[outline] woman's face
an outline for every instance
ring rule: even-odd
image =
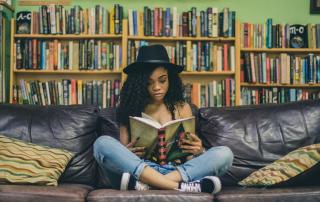
[[[154,103],[159,103],[163,102],[165,96],[168,90],[169,86],[168,74],[167,70],[163,67],[157,67],[152,73],[149,78],[148,85],[148,91],[153,102]]]

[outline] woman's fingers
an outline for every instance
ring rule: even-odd
[[[140,157],[144,156],[145,153],[143,152],[135,152],[136,155]]]
[[[198,136],[193,133],[189,133],[189,137],[190,136],[192,140],[198,142],[202,140],[198,137]]]
[[[200,150],[202,148],[199,146],[193,146],[187,145],[183,145],[179,148],[184,149],[196,150]]]
[[[134,146],[140,138],[141,137],[137,137],[137,138],[125,146],[128,148],[134,147]]]
[[[201,142],[197,141],[190,140],[184,139],[182,141],[182,145],[192,145],[196,146],[201,145]]]
[[[141,152],[145,150],[145,147],[130,147],[132,148],[128,148],[133,152],[139,152],[140,151]]]

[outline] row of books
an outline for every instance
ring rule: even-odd
[[[94,70],[98,69],[119,70],[122,63],[122,49],[120,44],[116,42],[101,40],[96,40],[92,39],[88,40],[71,40],[67,41],[49,40],[25,39],[18,39],[14,45],[16,56],[16,69],[30,69],[53,70]]]
[[[297,84],[320,83],[320,56],[311,53],[305,56],[290,55],[285,53],[282,53],[276,57],[274,56],[269,56],[265,53],[251,53],[242,53],[241,62],[241,82],[258,83],[268,83]]]
[[[32,80],[28,81],[22,79],[19,82],[19,84],[13,86],[14,91],[13,96],[13,103],[25,104],[46,105],[62,105],[83,104],[96,105],[101,108],[112,107],[116,106],[119,97],[120,89],[120,80],[95,80],[87,81],[71,79],[63,79],[60,81],[55,80],[47,81]]]
[[[227,70],[235,71],[235,46],[227,43],[221,44],[217,44],[213,42],[201,41],[196,42],[192,42],[191,50],[189,54],[187,52],[187,47],[185,42],[178,41],[173,45],[166,45],[165,47],[168,53],[169,58],[171,62],[185,67],[185,71],[229,71]],[[128,45],[128,49],[127,60],[129,64],[135,61],[139,48],[146,45],[149,45],[149,42],[136,40],[135,41],[129,40]],[[187,67],[187,55],[191,56],[191,65]]]
[[[109,9],[105,8],[101,5],[96,5],[95,7],[83,9],[78,4],[68,10],[61,5],[55,5],[46,5],[40,6],[38,11],[22,11],[17,13],[16,20],[16,30],[18,34],[81,34],[122,34],[123,7],[120,5],[115,3],[114,7]]]
[[[241,26],[241,47],[244,48],[320,48],[320,24],[309,24],[305,25],[295,24],[272,24],[272,19],[268,19],[266,23],[262,24],[242,23]]]
[[[218,81],[214,80],[212,82],[205,84],[196,82],[194,83],[186,83],[185,86],[185,97],[187,101],[192,103],[199,107],[216,107],[227,106],[227,107],[236,105],[235,104],[235,84],[234,80],[230,78],[226,78],[226,79]]]
[[[316,99],[320,99],[320,92],[319,90],[313,91],[301,89],[289,88],[278,88],[274,87],[272,88],[258,88],[260,89],[242,88],[241,91],[241,105],[248,105],[257,104],[272,103],[276,104],[283,103],[298,101],[303,100]]]
[[[226,71],[230,70],[234,71],[235,69],[235,46],[227,43],[217,45],[216,43],[210,42],[203,42],[199,41],[197,42],[193,42],[192,45],[191,53],[192,67],[191,71]]]
[[[140,35],[149,36],[165,36],[167,37],[172,36],[176,37],[177,36],[194,37],[198,36],[209,37],[230,37],[235,36],[235,19],[236,11],[230,11],[229,8],[224,8],[220,13],[217,8],[209,7],[205,10],[200,10],[200,17],[197,13],[197,8],[193,7],[188,11],[184,11],[180,14],[177,13],[177,7],[169,8],[155,7],[154,10],[145,5],[143,12],[132,9],[128,9],[128,17],[129,35],[134,36]],[[197,23],[198,16],[200,19],[200,24]]]

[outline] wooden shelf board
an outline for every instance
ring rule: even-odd
[[[207,37],[164,37],[146,36],[128,36],[128,39],[131,40],[142,40],[159,41],[235,41],[235,37],[226,37],[228,38],[220,37],[211,37],[213,38]]]
[[[108,38],[112,39],[117,38],[121,39],[122,35],[104,34],[96,34],[92,35],[82,34],[76,35],[78,34],[70,34],[62,35],[56,34],[58,35],[48,34],[15,34],[14,37],[17,38],[42,38],[47,39],[45,38],[51,39],[49,38],[62,39],[82,39],[97,38],[101,39]]]
[[[316,49],[310,48],[311,49],[307,48],[296,49],[294,48],[270,48],[272,49],[264,48],[241,48],[241,51],[246,52],[273,52],[277,53],[282,52],[286,52],[291,53],[289,52],[296,53],[307,53],[311,52],[316,53],[320,53],[320,48]]]
[[[218,71],[214,72],[206,71],[194,71],[192,72],[182,72],[181,75],[188,75],[192,76],[190,75],[199,76],[206,76],[221,75],[233,75],[236,73],[233,71]]]
[[[16,73],[29,74],[121,74],[121,71],[117,71],[103,70],[15,70],[12,72]]]
[[[294,88],[319,88],[320,86],[320,84],[319,83],[315,84],[312,83],[308,84],[276,84],[272,83],[268,84],[256,83],[248,83],[242,82],[241,85],[241,87],[264,87],[268,88],[269,87],[277,87]]]

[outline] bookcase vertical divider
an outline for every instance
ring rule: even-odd
[[[126,75],[122,72],[123,68],[127,66],[127,57],[128,35],[128,21],[127,19],[123,19],[123,23],[122,36],[122,66],[120,70],[121,72],[121,87],[126,79]]]
[[[13,86],[15,82],[14,67],[15,62],[13,61],[15,60],[14,55],[15,55],[14,50],[14,43],[15,25],[15,19],[11,19],[11,32],[10,37],[11,35],[10,42],[11,46],[10,47],[10,73],[9,90],[10,88],[9,95],[9,103],[12,103],[13,99]]]
[[[240,52],[240,45],[241,41],[240,30],[240,22],[236,20],[235,40],[235,52],[236,50],[235,59],[235,65],[236,63],[235,70],[235,105],[237,106],[241,104],[240,102],[241,96],[240,92],[241,94],[240,78],[241,74],[240,76],[241,71],[240,62],[241,57]]]

